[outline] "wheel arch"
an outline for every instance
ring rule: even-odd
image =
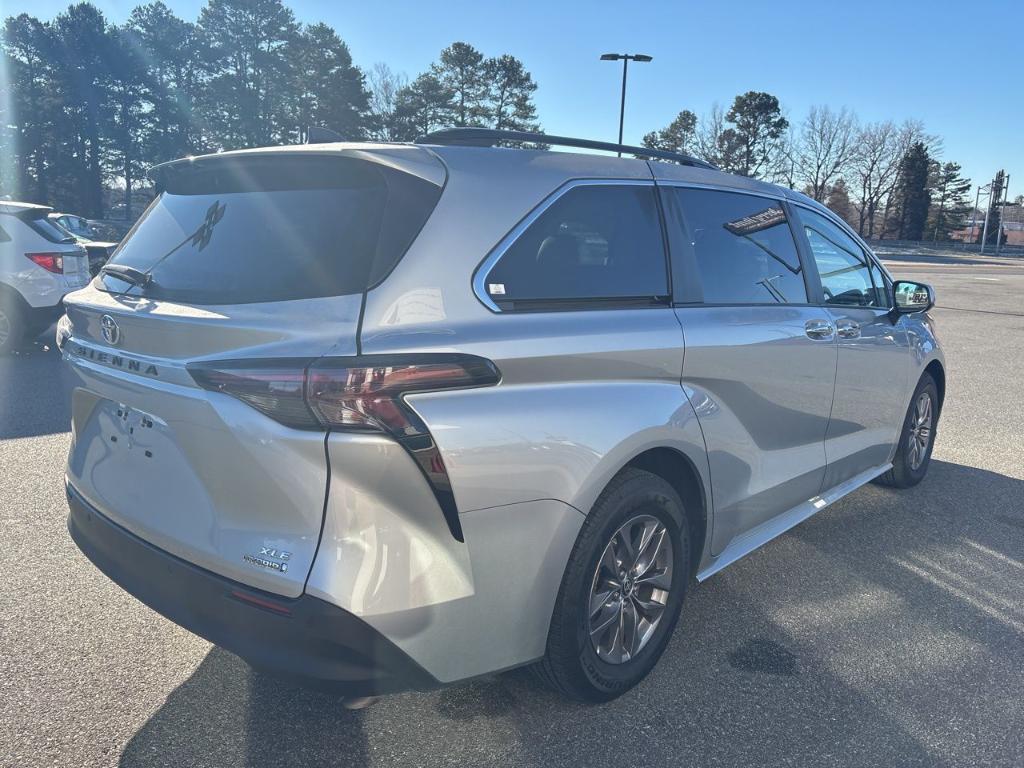
[[[17,309],[23,313],[29,309],[29,306],[21,292],[11,285],[3,281],[0,281],[0,301],[7,301],[12,303]]]
[[[938,403],[940,414],[943,406],[946,389],[946,379],[944,367],[938,358],[934,359],[925,366],[923,373],[927,373],[931,375],[936,384],[938,392],[939,403]]]
[[[635,456],[622,469],[631,467],[647,471],[662,478],[672,486],[682,499],[685,513],[690,526],[691,546],[691,571],[696,572],[702,557],[707,539],[708,527],[708,496],[702,477],[692,459],[680,450],[665,446],[650,448]]]

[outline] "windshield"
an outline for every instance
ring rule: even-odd
[[[55,221],[61,227],[80,239],[95,239],[96,234],[86,219],[76,216],[65,215],[65,216],[56,217]]]
[[[47,219],[48,222],[53,225],[65,235],[65,238],[71,238],[80,243],[88,242],[88,239],[75,234],[69,230],[62,224],[60,219]]]

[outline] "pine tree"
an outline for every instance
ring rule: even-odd
[[[1006,175],[1004,170],[999,170],[992,181],[989,208],[989,217],[985,244],[996,244],[1001,236],[1001,221],[1002,199]]]
[[[180,19],[161,0],[133,9],[126,26],[132,36],[132,43],[144,55],[153,94],[152,119],[153,129],[147,138],[146,153],[150,162],[161,162],[205,151],[213,136],[197,106],[201,91],[206,87],[210,55],[206,38],[193,23]]]
[[[312,25],[303,30],[289,51],[292,58],[292,96],[295,101],[295,124],[300,127],[314,125],[330,128],[349,140],[366,139],[369,122],[369,94],[366,89],[363,73],[354,65],[348,47],[330,26],[321,23]]]
[[[697,135],[697,115],[689,110],[682,110],[668,126],[662,129],[645,134],[642,140],[642,145],[648,148],[687,154],[692,154],[695,150]]]
[[[539,130],[533,96],[537,86],[532,77],[520,60],[510,55],[506,54],[499,57],[489,59],[485,62],[484,69],[488,90],[487,122],[494,128],[502,130],[535,131]]]
[[[442,51],[439,61],[432,68],[432,72],[444,91],[452,93],[452,117],[455,127],[476,126],[483,125],[488,113],[487,101],[490,95],[486,64],[482,54],[472,46],[463,42],[456,42]]]
[[[951,233],[966,226],[967,216],[971,209],[971,204],[968,198],[971,187],[971,181],[961,176],[961,166],[953,162],[947,162],[939,167],[936,173],[932,191],[932,207],[927,228],[931,232],[933,241],[951,239]]]
[[[55,126],[54,135],[57,145],[51,189],[51,202],[59,207],[74,210],[92,218],[102,218],[105,213],[103,194],[104,178],[104,136],[110,124],[111,109],[109,92],[107,88],[110,71],[104,55],[108,47],[106,19],[95,7],[86,2],[71,6],[55,18],[51,26],[55,41],[52,92],[60,102],[61,117]]]
[[[0,106],[8,110],[0,118],[0,126],[7,128],[0,132],[0,171],[3,175],[3,186],[0,191],[17,199],[46,203],[50,199],[51,178],[54,174],[58,149],[56,130],[61,117],[60,106],[53,89],[56,39],[50,26],[24,13],[7,19],[0,40],[0,48],[6,64],[7,80],[0,84],[8,93],[0,95]]]
[[[916,240],[923,240],[931,199],[929,185],[932,162],[925,144],[921,141],[915,141],[901,158],[896,185],[892,194],[890,206],[890,229],[895,232],[897,239]]]
[[[393,131],[395,140],[410,141],[437,129],[450,126],[456,109],[454,92],[449,88],[433,73],[423,73],[410,84],[400,90],[397,96]]]
[[[289,103],[291,86],[294,81],[291,54],[298,37],[298,28],[293,13],[278,0],[211,0],[200,14],[199,27],[209,43],[211,78],[203,93],[202,107],[209,125],[216,133],[214,142],[227,149],[282,143],[294,135],[297,129]]]
[[[854,220],[854,210],[851,201],[848,188],[844,179],[840,178],[830,186],[827,192],[825,205],[849,224]]]
[[[106,86],[111,107],[109,124],[106,128],[107,163],[111,174],[120,179],[124,186],[124,217],[129,220],[134,219],[133,202],[132,198],[137,181],[144,176],[146,168],[144,152],[152,127],[153,97],[150,78],[146,63],[130,29],[114,27],[109,32],[104,56],[107,66]]]
[[[725,168],[741,175],[757,177],[770,166],[778,141],[790,124],[782,114],[778,98],[768,93],[751,91],[736,97],[732,106],[724,117],[732,126],[721,133],[718,150],[725,163]]]

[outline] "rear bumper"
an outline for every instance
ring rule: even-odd
[[[64,307],[62,302],[59,302],[54,306],[28,307],[28,318],[30,325],[34,328],[38,328],[44,330],[58,320],[64,313]]]
[[[304,685],[348,695],[364,695],[436,687],[438,682],[384,636],[352,614],[308,594],[292,600],[251,588],[197,567],[147,543],[104,517],[68,485],[67,493],[70,510],[68,526],[72,538],[85,555],[112,580],[143,603],[184,628],[240,656],[255,667]]]

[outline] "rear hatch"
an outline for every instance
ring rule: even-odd
[[[48,271],[63,277],[65,291],[75,290],[87,284],[90,277],[87,252],[74,236],[47,218],[51,208],[35,206],[26,206],[13,215],[20,219],[37,236],[31,250],[24,254]]]
[[[301,594],[319,540],[328,478],[324,431],[289,427],[258,410],[258,396],[287,398],[289,383],[275,380],[274,389],[257,396],[257,406],[198,385],[191,370],[209,363],[294,359],[298,367],[330,352],[331,355],[354,355],[364,291],[384,277],[402,256],[437,202],[444,179],[444,167],[421,148],[381,150],[348,149],[234,153],[167,165],[156,171],[159,195],[112,256],[110,271],[66,299],[68,316],[58,334],[64,356],[79,378],[73,397],[73,440],[66,474],[71,488],[108,518],[170,553],[234,580],[292,598]]]

